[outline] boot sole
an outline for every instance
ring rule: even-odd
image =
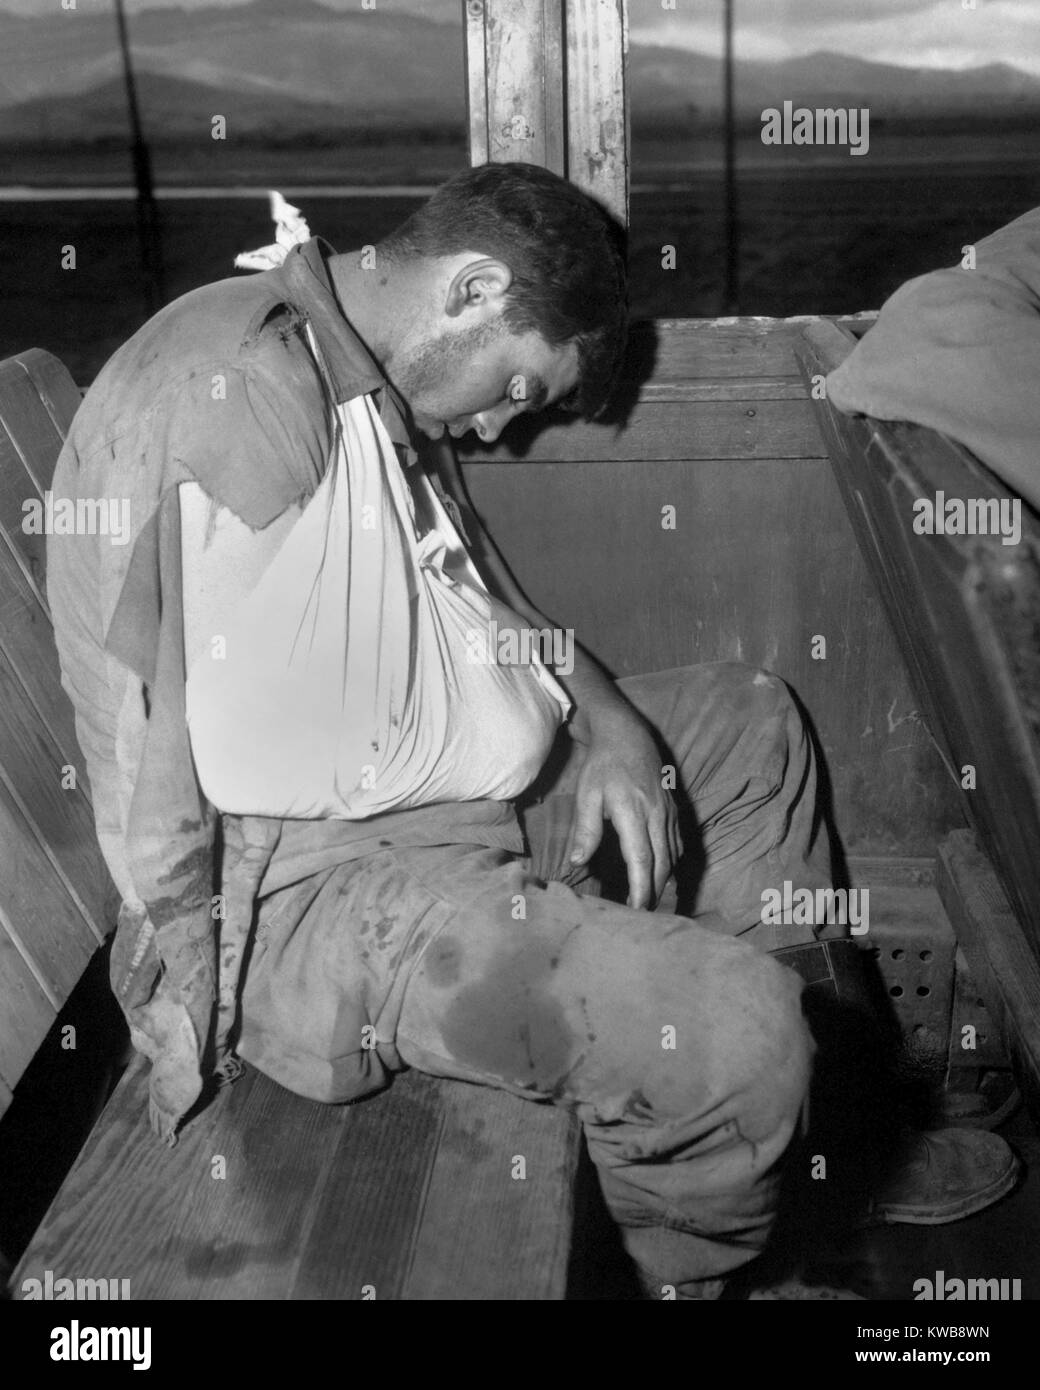
[[[1012,1165],[986,1188],[972,1192],[958,1202],[939,1209],[892,1205],[879,1205],[860,1223],[862,1228],[894,1224],[929,1225],[941,1225],[964,1219],[984,1210],[1009,1193],[1015,1187],[1021,1172],[1021,1164],[1015,1156]]]

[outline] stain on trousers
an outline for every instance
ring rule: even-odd
[[[402,1066],[484,1083],[571,1108],[581,1120],[608,1205],[635,1260],[654,1278],[674,1284],[724,1275],[761,1251],[776,1213],[781,1159],[800,1124],[814,1049],[800,1008],[801,981],[766,952],[812,937],[812,929],[762,924],[762,892],[785,881],[811,888],[830,885],[826,836],[816,812],[816,767],[806,731],[783,682],[741,665],[719,663],[623,680],[619,687],[656,730],[677,773],[692,916],[632,910],[597,894],[602,880],[618,876],[608,854],[577,872],[565,860],[581,748],[563,734],[558,756],[521,811],[529,854],[451,841],[456,808],[444,806],[444,844],[387,848],[303,879],[265,899],[243,994],[240,1054],[290,1089],[322,1101],[353,1099],[382,1085]]]

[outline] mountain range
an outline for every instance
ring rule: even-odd
[[[225,115],[230,132],[287,140],[342,132],[442,128],[462,129],[466,118],[461,27],[383,10],[332,10],[314,0],[256,0],[240,8],[148,9],[130,16],[132,50],[145,123],[154,141],[175,141],[209,136],[212,115]],[[125,136],[126,109],[113,15],[55,7],[44,17],[25,17],[0,9],[0,140],[8,142],[80,142]],[[960,71],[895,67],[824,51],[780,63],[739,62],[736,74],[737,112],[748,122],[787,99],[807,106],[869,106],[872,118],[1040,113],[1040,80],[1001,63]],[[629,57],[629,88],[633,127],[668,128],[718,120],[723,99],[719,59],[689,50],[633,45]]]

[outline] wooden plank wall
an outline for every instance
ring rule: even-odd
[[[961,445],[939,433],[907,423],[890,423],[841,415],[826,401],[817,401],[816,415],[835,462],[835,475],[862,552],[878,586],[914,688],[956,782],[969,764],[973,783],[962,802],[1040,958],[1040,936],[1035,925],[1040,896],[1040,713],[1036,697],[1040,684],[1040,529],[1028,506],[1022,507],[1020,542],[1008,548],[1000,535],[918,535],[914,503],[922,497],[990,500],[1003,514],[1020,505],[1005,485]],[[809,325],[802,358],[806,375],[826,374],[846,357],[854,341],[836,325],[825,321]]]
[[[45,590],[45,538],[23,532],[24,501],[43,497],[80,396],[63,365],[43,351],[33,350],[0,364],[0,1000],[0,1112],[105,933],[108,881],[96,843],[86,774],[76,740],[71,706],[61,686]],[[76,768],[76,786],[62,787],[62,768]]]
[[[872,857],[933,856],[937,839],[962,821],[953,785],[920,720],[900,655],[848,521],[792,350],[804,320],[662,321],[655,346],[650,324],[635,333],[629,360],[637,383],[653,357],[652,373],[639,386],[626,425],[575,422],[540,427],[535,420],[493,448],[464,452],[463,471],[474,503],[528,596],[555,622],[568,627],[619,676],[705,661],[737,660],[768,667],[788,681],[804,703],[818,732],[832,785],[835,817],[847,854]],[[827,641],[824,659],[812,656],[817,637]],[[676,510],[674,530],[663,525],[671,506]]]

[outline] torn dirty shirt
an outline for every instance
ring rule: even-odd
[[[297,821],[219,814],[199,788],[185,722],[185,669],[178,486],[192,481],[255,530],[314,495],[327,468],[332,433],[323,388],[304,336],[308,324],[320,346],[337,402],[369,395],[404,468],[415,465],[401,404],[340,308],[325,265],[332,248],[314,238],[291,250],[279,268],[202,287],[163,309],[109,360],[83,401],[57,464],[53,487],[61,497],[125,499],[130,521],[129,543],[115,545],[103,534],[48,536],[48,592],[65,688],[75,707],[77,732],[90,777],[99,842],[122,902],[111,962],[113,987],[128,1019],[134,1045],[152,1061],[150,1108],[152,1128],[170,1143],[210,1077],[234,1076],[233,1027],[242,957],[261,887],[353,859],[381,844],[441,844],[445,832],[437,805],[360,821]],[[468,805],[464,819],[468,842],[522,853],[524,842],[511,804],[485,799]]]

